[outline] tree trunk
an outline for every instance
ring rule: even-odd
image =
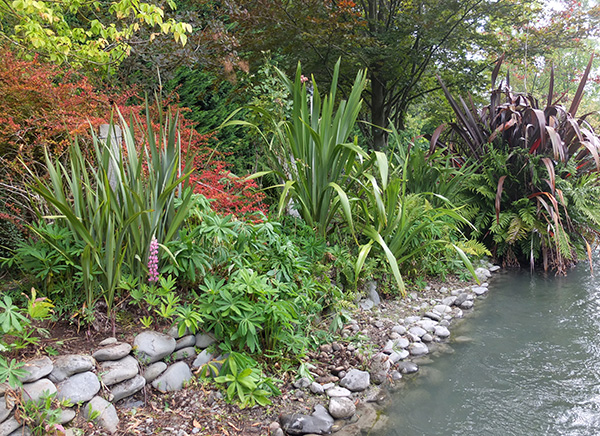
[[[384,82],[378,76],[376,72],[372,71],[371,74],[371,89],[372,93],[371,98],[371,123],[374,125],[371,127],[373,140],[373,148],[378,151],[386,149],[387,144],[387,134],[383,129],[387,124],[385,106],[385,97],[386,87]]]

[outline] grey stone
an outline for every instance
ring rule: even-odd
[[[117,342],[117,343],[99,349],[91,355],[98,361],[112,361],[121,359],[128,355],[132,351],[132,346],[127,343],[121,343]]]
[[[472,289],[472,290],[477,296],[485,294],[488,290],[488,288],[484,286],[474,286]]]
[[[379,295],[377,292],[377,283],[374,281],[370,281],[366,283],[366,288],[367,294],[369,299],[373,302],[374,306],[378,306],[381,302]]]
[[[390,340],[388,340],[384,346],[382,350],[383,353],[389,354],[393,351],[394,345],[394,341]]]
[[[184,362],[180,361],[172,365],[160,376],[151,383],[153,387],[163,393],[175,391],[182,389],[184,384],[190,381],[193,377],[189,366]]]
[[[143,376],[148,384],[153,381],[164,372],[167,368],[167,364],[164,362],[155,362],[147,367],[143,372]]]
[[[21,427],[9,434],[8,436],[32,436],[32,432],[29,427],[24,426],[26,427]],[[65,432],[65,436],[71,436],[66,433]]]
[[[195,347],[190,347],[182,348],[180,349],[175,351],[172,355],[174,361],[182,360],[193,357],[194,359],[196,356],[196,351]]]
[[[380,384],[384,382],[387,378],[387,373],[391,367],[391,363],[387,355],[381,353],[377,353],[371,360],[371,364],[369,368],[370,377],[372,382],[376,384]]]
[[[97,412],[100,414],[96,419],[97,423],[103,428],[112,434],[117,433],[119,421],[114,405],[99,396],[95,396],[83,409],[84,417],[90,420],[93,412]]]
[[[334,423],[334,419],[333,418],[322,405],[316,405],[312,415],[297,414],[285,415],[286,414],[280,416],[280,420],[281,428],[291,435],[316,434],[320,435],[330,433]]]
[[[347,389],[342,387],[336,386],[330,388],[325,391],[328,397],[346,397],[351,396],[351,392]]]
[[[393,370],[390,375],[392,380],[393,381],[397,381],[403,378],[400,372],[396,370]]]
[[[451,307],[447,305],[444,304],[434,305],[434,310],[439,313],[443,315],[451,312]]]
[[[447,327],[441,326],[436,326],[434,331],[435,335],[441,338],[446,338],[450,336],[450,332]]]
[[[62,426],[62,424],[66,424],[72,421],[76,416],[76,411],[70,408],[65,408],[60,411],[59,422]]]
[[[180,349],[190,347],[195,347],[196,343],[196,336],[194,335],[188,335],[183,337],[176,340],[176,345],[175,350],[179,350]]]
[[[110,391],[111,397],[110,399],[113,403],[130,396],[143,389],[146,384],[146,380],[143,376],[139,375],[135,375],[134,377],[122,382],[116,384],[110,387]]]
[[[12,402],[10,407],[7,407],[5,398],[4,397],[0,397],[0,423],[6,420],[10,415],[10,414],[14,408],[14,404],[13,406]]]
[[[436,325],[438,325],[438,322],[431,319],[422,319],[416,324],[430,333],[434,331]]]
[[[413,362],[409,361],[398,362],[398,367],[399,371],[403,374],[409,374],[416,373],[418,370],[418,365]]]
[[[313,394],[318,395],[323,395],[324,393],[324,389],[322,385],[316,382],[313,382],[309,387],[310,390]]]
[[[144,331],[136,336],[134,340],[134,349],[137,354],[138,359],[141,363],[148,364],[156,362],[169,355],[175,350],[176,340],[171,336],[154,331]]]
[[[497,265],[492,265],[494,266],[489,267],[489,271],[492,272],[492,273],[497,271],[501,269],[501,267]]]
[[[88,371],[76,374],[63,381],[57,385],[57,399],[62,400],[68,400],[72,403],[79,403],[89,401],[97,394],[100,389],[100,383],[97,376],[93,373]]]
[[[98,345],[102,347],[114,344],[118,342],[118,340],[114,337],[109,337],[100,342]]]
[[[410,344],[410,343],[407,338],[402,337],[400,338],[398,338],[395,342],[395,346],[401,348],[407,348]]]
[[[417,342],[414,342],[409,348],[409,350],[412,356],[421,356],[425,355],[429,353],[429,349],[428,348],[425,344]]]
[[[329,405],[329,413],[333,418],[338,419],[346,419],[352,417],[356,411],[356,407],[354,403],[350,398],[346,397],[334,397],[330,398]]]
[[[192,364],[193,369],[194,368],[199,368],[212,360],[214,356],[208,350],[204,349],[196,358]]]
[[[421,340],[428,343],[433,341],[433,337],[430,333],[426,333],[426,334],[422,336]]]
[[[409,329],[409,331],[410,333],[418,337],[422,337],[423,335],[427,333],[427,331],[423,328],[418,326],[414,326]]]
[[[96,361],[89,355],[72,354],[59,357],[54,363],[53,369],[48,378],[55,383],[60,383],[72,375],[92,370],[95,367]]]
[[[405,321],[407,324],[411,324],[416,322],[420,320],[421,318],[418,316],[414,316],[414,315],[406,318]]]
[[[427,312],[423,315],[426,317],[431,319],[435,321],[440,321],[442,318],[440,314],[433,312]]]
[[[28,383],[36,381],[47,375],[51,373],[53,366],[52,362],[49,357],[45,356],[44,357],[36,359],[31,360],[24,363],[21,369],[28,373],[17,378],[23,383]]]
[[[177,325],[173,325],[167,332],[166,334],[176,339],[178,339],[185,336],[192,335],[192,334],[188,327],[185,328],[185,330],[181,336],[179,333],[179,328]]]
[[[459,307],[462,309],[467,310],[472,309],[472,308],[474,304],[472,300],[466,300],[466,301],[462,303]]]
[[[13,416],[7,419],[3,422],[0,425],[0,436],[5,436],[9,435],[13,432],[22,427],[22,426]]]
[[[306,377],[303,377],[299,379],[294,381],[293,384],[294,387],[299,389],[303,389],[309,387],[311,383],[311,381],[310,379]]]
[[[363,391],[369,387],[370,383],[370,373],[356,369],[351,369],[340,381],[340,386],[349,390],[353,392]]]
[[[475,270],[475,274],[480,282],[485,282],[489,277],[490,279],[491,275],[490,271],[486,268],[480,267]]]
[[[370,311],[374,306],[374,302],[368,298],[367,299],[361,300],[359,303],[359,307],[364,311]]]
[[[203,333],[199,333],[195,335],[196,339],[195,346],[198,348],[204,349],[216,342],[216,339],[211,335]]]
[[[397,326],[392,327],[391,331],[399,334],[402,335],[406,333],[406,329],[404,326],[400,325],[395,325]]]
[[[129,355],[117,361],[106,361],[101,363],[99,371],[101,379],[105,386],[109,386],[130,379],[139,373],[139,366],[137,360],[133,357]]]
[[[23,400],[28,401],[39,402],[42,398],[48,395],[53,394],[57,392],[57,388],[48,378],[44,378],[31,383],[23,384],[22,388],[23,394]]]
[[[442,304],[447,305],[445,306],[450,306],[454,305],[455,302],[457,297],[455,296],[449,296],[442,299]]]
[[[468,298],[469,294],[464,292],[461,292],[456,298],[454,302],[455,307],[456,306],[459,306],[469,299]]]

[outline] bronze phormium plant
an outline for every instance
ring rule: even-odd
[[[565,273],[567,268],[586,254],[590,258],[591,246],[600,236],[600,216],[595,205],[600,193],[598,173],[600,166],[600,140],[586,119],[589,113],[577,119],[576,114],[582,100],[584,90],[592,65],[592,56],[582,77],[574,97],[568,109],[554,98],[554,74],[551,75],[548,94],[542,102],[530,94],[514,92],[510,87],[508,78],[496,88],[495,84],[503,59],[499,60],[492,74],[492,91],[489,105],[477,110],[471,99],[454,98],[440,80],[444,92],[456,116],[456,121],[450,124],[451,130],[443,140],[456,155],[479,162],[480,170],[465,182],[471,186],[474,197],[470,204],[473,222],[479,230],[477,236],[484,240],[506,264],[520,264],[528,261],[532,267],[540,261],[545,270],[552,267],[558,273]],[[432,147],[436,146],[439,130],[433,135]]]

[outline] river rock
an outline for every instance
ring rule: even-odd
[[[342,387],[354,392],[362,391],[368,388],[370,384],[370,376],[368,372],[356,369],[352,369],[340,380],[339,385]]]
[[[377,283],[374,281],[369,281],[366,285],[366,292],[369,299],[373,302],[374,306],[378,306],[381,302],[379,295],[377,292]]]
[[[94,420],[103,428],[112,434],[116,433],[119,421],[115,407],[109,402],[98,396],[95,396],[83,409],[84,417],[90,421],[93,412],[98,412],[99,416]]]
[[[130,396],[143,389],[146,384],[146,379],[142,376],[136,374],[134,377],[124,381],[116,384],[110,387],[110,392],[111,396],[110,401],[114,403],[122,399]]]
[[[323,395],[324,393],[324,389],[322,385],[316,382],[312,382],[309,388],[312,393],[316,395]]]
[[[121,359],[126,356],[131,352],[132,346],[127,343],[120,343],[118,342],[99,349],[91,355],[98,361],[112,361]]]
[[[285,415],[281,415],[280,420],[281,428],[291,435],[315,434],[320,435],[330,433],[334,423],[334,419],[327,411],[323,405],[316,405],[312,415],[297,414]]]
[[[195,358],[196,356],[196,352],[195,347],[191,346],[192,347],[186,347],[175,351],[172,355],[174,361],[182,360],[193,357]]]
[[[103,340],[98,344],[100,347],[104,347],[110,345],[116,344],[118,342],[117,338],[113,337],[109,337]]]
[[[443,304],[439,304],[434,306],[434,311],[443,315],[451,312],[451,307],[448,305]]]
[[[22,388],[23,394],[23,400],[28,401],[38,402],[44,397],[48,395],[53,394],[57,392],[57,388],[48,378],[43,378],[31,383],[23,384]]]
[[[331,397],[329,403],[329,413],[333,418],[338,419],[346,419],[352,417],[356,411],[356,407],[354,403],[351,398],[345,397]]]
[[[403,374],[409,374],[416,373],[418,370],[418,365],[413,362],[409,361],[398,362],[398,367],[399,371]]]
[[[351,392],[347,389],[342,387],[334,386],[334,387],[327,389],[326,392],[327,396],[332,397],[347,397],[351,396]]]
[[[392,327],[391,331],[400,334],[398,335],[402,335],[405,334],[407,330],[406,329],[403,325],[394,325],[396,326]]]
[[[199,368],[212,360],[214,356],[206,349],[204,349],[196,358],[192,364],[193,369],[194,368]]]
[[[57,385],[57,399],[62,400],[68,400],[72,403],[79,403],[91,400],[100,390],[100,383],[96,374],[89,371],[76,374],[63,381]]]
[[[0,424],[0,435],[4,436],[9,435],[18,429],[19,429],[23,426],[12,416]]]
[[[446,338],[450,336],[450,332],[447,327],[441,326],[436,326],[434,331],[435,335],[441,338]]]
[[[420,342],[414,342],[409,348],[410,354],[416,357],[425,355],[429,353],[429,349],[428,348],[424,343]]]
[[[442,318],[443,317],[439,314],[435,312],[426,312],[424,315],[424,317],[430,318],[432,320],[436,321],[440,321]]]
[[[109,386],[130,379],[139,373],[139,366],[137,360],[131,356],[127,356],[117,361],[106,361],[101,363],[99,371],[101,379],[105,386]]]
[[[408,350],[403,349],[401,350],[392,352],[389,356],[389,361],[393,364],[401,360],[406,359],[410,354]]]
[[[11,407],[7,407],[5,398],[4,397],[0,397],[0,423],[1,423],[6,420],[12,411],[14,407],[15,406],[11,403]]]
[[[428,332],[423,328],[418,326],[414,326],[409,329],[409,333],[415,336],[420,337],[421,337]]]
[[[497,265],[494,265],[488,268],[488,270],[492,273],[497,271],[501,269],[501,267]]]
[[[189,329],[190,328],[186,327],[182,335],[179,334],[179,328],[177,325],[173,325],[167,332],[166,334],[176,339],[193,334]]]
[[[485,294],[488,290],[488,288],[484,286],[475,286],[471,288],[473,289],[472,290],[475,294],[479,296]]]
[[[407,338],[403,337],[399,338],[395,341],[395,347],[402,348],[402,349],[407,348],[410,344],[409,340]]]
[[[27,372],[25,375],[17,377],[23,383],[28,383],[36,381],[49,374],[50,374],[53,368],[53,364],[51,360],[46,356],[36,359],[31,360],[24,363],[21,369]]]
[[[196,336],[194,335],[188,335],[183,337],[176,340],[176,344],[175,351],[179,350],[183,348],[191,347],[195,347],[196,343]]]
[[[136,336],[134,340],[134,349],[136,350],[138,359],[142,363],[147,364],[156,362],[169,355],[175,350],[176,340],[171,336],[154,331],[144,331]]]
[[[434,331],[436,325],[438,325],[438,322],[431,319],[424,319],[420,321],[416,324],[425,330],[430,333]]]
[[[58,420],[61,425],[66,424],[72,421],[76,416],[76,411],[71,408],[60,409],[60,415],[58,419]]]
[[[158,361],[152,364],[147,367],[144,371],[143,376],[148,384],[153,381],[164,372],[167,368],[167,363]]]
[[[374,306],[374,305],[373,301],[368,298],[366,299],[364,299],[359,302],[359,307],[364,311],[370,311]]]
[[[454,305],[457,306],[461,306],[464,302],[468,300],[469,293],[461,292],[456,298],[454,302]]]
[[[472,308],[474,304],[472,300],[465,300],[459,307],[462,309],[467,310],[472,309]]]
[[[303,377],[293,382],[293,386],[298,389],[304,389],[310,386],[311,382],[311,380],[307,377]]]
[[[197,348],[204,349],[216,342],[215,338],[211,335],[202,333],[199,333],[195,335],[196,339],[195,345]]]
[[[55,383],[60,383],[72,375],[92,370],[95,366],[96,362],[90,355],[72,354],[71,355],[67,355],[57,358],[53,365],[53,369],[48,378]]]
[[[371,360],[371,364],[369,370],[371,381],[376,384],[380,384],[384,382],[387,378],[387,374],[391,366],[391,363],[388,356],[381,353],[377,353]]]
[[[163,393],[175,391],[182,389],[184,384],[188,382],[192,379],[192,374],[188,365],[185,362],[181,361],[172,365],[159,377],[152,382],[153,387]]]
[[[488,278],[492,277],[490,272],[487,268],[480,267],[476,269],[475,270],[475,274],[480,282],[485,282]]]
[[[443,305],[450,306],[454,305],[457,297],[455,296],[450,296],[443,298],[441,301]]]

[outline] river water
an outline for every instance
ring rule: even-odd
[[[525,271],[504,272],[492,280],[487,298],[476,300],[475,311],[452,330],[451,352],[435,357],[414,376],[406,376],[399,390],[393,393],[393,403],[387,411],[391,425],[381,436],[445,435],[600,435],[600,276],[591,277],[588,265],[582,263],[565,277],[529,273]],[[600,267],[599,262],[595,262],[596,270]]]

